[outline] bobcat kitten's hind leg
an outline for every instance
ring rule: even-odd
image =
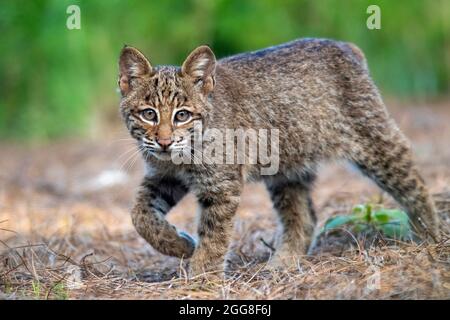
[[[358,168],[366,175],[376,182],[378,186],[389,194],[406,210],[409,215],[413,230],[420,236],[424,238],[430,235],[433,240],[436,240],[438,235],[438,218],[435,206],[426,186],[413,161],[413,156],[411,150],[403,136],[394,128],[388,128],[391,132],[387,135],[382,135],[376,134],[361,140],[363,152],[357,152],[355,162]]]
[[[276,268],[295,264],[297,257],[305,255],[311,242],[316,220],[311,198],[310,191],[314,176],[309,174],[306,180],[295,182],[279,182],[268,187],[273,202],[274,208],[278,213],[281,223],[282,233],[278,235],[276,252],[269,263],[270,266]]]

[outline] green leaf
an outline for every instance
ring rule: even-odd
[[[387,223],[392,219],[389,215],[384,212],[374,212],[371,217],[373,222],[376,223],[380,223],[382,224]]]
[[[350,223],[353,222],[353,217],[349,215],[350,216],[346,216],[338,215],[339,216],[332,217],[327,220],[324,226],[324,231],[325,231],[341,227]]]
[[[355,214],[365,214],[367,211],[367,206],[365,205],[359,204],[361,205],[357,205],[352,209],[352,213]]]
[[[363,216],[359,215],[349,215],[345,216],[341,215],[337,216],[328,219],[323,228],[322,231],[323,232],[339,228],[345,228],[354,234],[362,232],[367,229],[369,225]]]
[[[355,206],[352,210],[352,216],[355,218],[353,219],[359,220],[362,224],[363,222],[367,223],[370,222],[371,218],[372,206],[369,204],[365,204],[363,205],[359,205]]]
[[[406,212],[396,209],[381,209],[376,211],[372,215],[372,219],[375,226],[385,235],[392,238],[406,239],[411,237],[412,231],[409,222],[409,218]]]
[[[329,218],[324,225],[322,232],[338,228],[348,227],[353,232],[358,233],[363,231],[370,227],[374,227],[387,237],[401,239],[407,239],[411,237],[412,233],[409,222],[409,217],[404,211],[396,209],[383,209],[373,210],[370,204],[356,205],[352,210],[352,214],[348,215],[340,215]]]

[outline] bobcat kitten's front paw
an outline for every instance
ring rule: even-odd
[[[181,251],[184,252],[179,256],[183,256],[186,258],[190,258],[194,253],[195,249],[197,245],[197,241],[187,233],[182,231],[177,232],[179,236],[183,241],[183,246]]]

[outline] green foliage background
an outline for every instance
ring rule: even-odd
[[[118,97],[116,90],[117,62],[118,53],[124,44],[130,44],[143,50],[154,64],[180,64],[188,53],[199,44],[210,44],[219,58],[246,50],[252,50],[302,37],[324,37],[352,41],[362,48],[367,56],[373,77],[384,93],[398,96],[429,97],[448,93],[450,72],[450,1],[444,0],[345,0],[322,0],[318,1],[292,0],[279,1],[271,0],[187,0],[134,1],[108,0],[2,0],[0,4],[0,138],[43,139],[61,136],[82,134],[108,110],[117,109]],[[81,30],[67,30],[66,25],[66,7],[75,3],[81,7]],[[381,6],[382,30],[367,30],[367,8],[371,3]]]

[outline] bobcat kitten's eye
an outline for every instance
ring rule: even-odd
[[[150,121],[155,122],[157,121],[157,116],[156,112],[152,109],[149,108],[149,109],[142,110],[140,113],[141,118],[146,121]]]
[[[175,121],[179,123],[182,123],[188,121],[191,117],[192,113],[186,110],[180,110],[182,111],[178,111],[175,115]]]

